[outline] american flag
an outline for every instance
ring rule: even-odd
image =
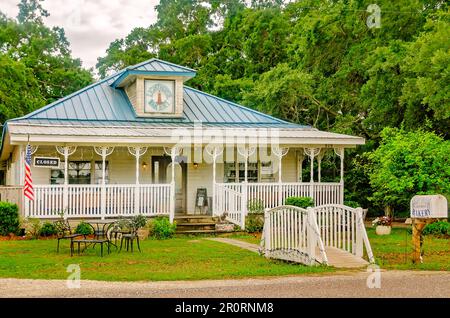
[[[31,168],[31,146],[28,144],[26,148],[25,165],[25,179],[23,191],[24,191],[24,195],[30,200],[34,200],[34,192],[32,183]]]

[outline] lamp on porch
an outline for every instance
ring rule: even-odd
[[[199,164],[196,162],[193,163],[193,168],[196,169],[198,168]]]
[[[145,171],[146,170],[148,166],[146,162],[145,161],[142,163],[142,167]]]

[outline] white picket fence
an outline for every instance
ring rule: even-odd
[[[34,186],[35,199],[33,201],[25,200],[25,210],[26,216],[40,218],[53,218],[58,217],[58,213],[64,212],[65,216],[69,218],[88,217],[111,217],[133,215],[139,213],[146,216],[165,215],[170,215],[172,208],[172,184],[153,184],[127,185],[119,184],[105,185],[104,191],[101,185],[90,185],[67,185],[67,199],[64,198],[65,185],[38,185]]]
[[[264,209],[269,209],[284,205],[286,198],[293,196],[312,197],[316,206],[328,204],[343,204],[343,185],[340,183],[324,183],[319,183],[215,183],[215,199],[214,214],[217,215],[227,214],[228,219],[233,223],[243,227],[245,226],[245,217],[249,203],[261,203]]]
[[[374,258],[363,220],[361,208],[352,208],[347,206],[330,204],[304,209],[291,206],[282,206],[265,210],[265,221],[261,245],[261,251],[267,257],[295,261],[307,264],[327,263],[326,247],[332,247],[340,249],[362,258],[364,247],[370,262],[374,263]],[[322,257],[317,258],[316,251],[317,246]]]

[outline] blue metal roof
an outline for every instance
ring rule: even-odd
[[[183,118],[158,118],[138,117],[126,94],[122,88],[113,88],[113,83],[118,81],[126,72],[135,71],[178,72],[183,72],[190,75],[194,70],[155,59],[147,61],[120,71],[113,75],[50,104],[23,117],[11,120],[15,122],[42,124],[46,123],[61,124],[77,123],[79,125],[111,125],[126,126],[133,122],[133,125],[190,124],[197,122],[212,125],[250,126],[254,125],[276,127],[299,127],[299,125],[292,124],[254,110],[192,88],[184,86],[184,103]]]

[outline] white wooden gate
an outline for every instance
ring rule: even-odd
[[[327,259],[322,240],[319,234],[319,229],[315,217],[315,213],[311,208],[305,209],[293,206],[281,206],[265,211],[265,220],[261,244],[261,253],[268,258],[274,258],[303,263],[309,265],[313,265],[322,263],[327,265]],[[316,249],[318,249],[321,257],[316,257]]]
[[[326,252],[327,248],[336,248],[362,258],[364,246],[370,263],[374,263],[374,258],[364,225],[361,208],[353,208],[341,205],[324,205],[313,208],[302,209],[292,206],[281,206],[265,211],[265,221],[261,244],[261,253],[267,257],[299,262],[309,265],[321,263],[327,265],[328,259]],[[317,249],[321,255],[316,255]]]

